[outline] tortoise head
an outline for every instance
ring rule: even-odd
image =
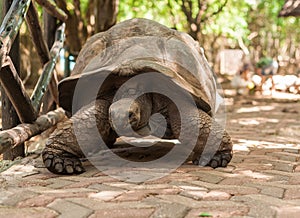
[[[128,97],[118,100],[112,104],[109,109],[109,118],[110,124],[115,131],[119,134],[126,136],[132,136],[132,130],[136,131],[144,127],[148,124],[149,119],[151,115],[152,107],[152,103],[151,98],[147,93],[135,99]]]
[[[111,126],[116,130],[121,130],[119,131],[127,130],[130,125],[132,129],[135,130],[138,128],[138,125],[140,121],[141,116],[140,111],[141,113],[141,108],[139,104],[137,102],[130,98],[124,98],[115,102],[110,106],[109,111],[109,118]]]

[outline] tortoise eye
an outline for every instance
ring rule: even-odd
[[[129,113],[129,118],[130,120],[133,116],[134,114],[131,110]]]

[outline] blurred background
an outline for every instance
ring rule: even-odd
[[[159,22],[171,28],[188,33],[204,48],[206,57],[214,71],[219,75],[223,75],[226,80],[235,80],[230,84],[236,87],[254,86],[258,87],[257,83],[261,83],[265,79],[260,78],[253,82],[253,75],[257,74],[258,68],[265,68],[269,64],[261,65],[261,63],[268,63],[268,59],[277,65],[275,70],[277,75],[270,84],[271,88],[284,78],[287,84],[276,86],[285,91],[299,92],[298,88],[289,90],[289,85],[299,83],[300,55],[300,20],[292,13],[286,8],[287,6],[300,7],[299,0],[293,0],[285,2],[285,0],[154,0],[145,1],[141,0],[55,0],[57,6],[64,10],[68,16],[66,23],[66,43],[61,55],[60,65],[56,69],[61,77],[68,75],[73,68],[77,55],[88,38],[95,33],[106,30],[118,22],[137,17],[148,18]],[[35,85],[42,68],[34,48],[28,28],[24,22],[20,32],[21,76],[28,88]],[[38,4],[37,6],[41,23],[45,15],[43,9]],[[244,77],[246,83],[239,78],[233,77]],[[246,68],[246,75],[242,75]]]

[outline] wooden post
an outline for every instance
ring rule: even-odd
[[[39,20],[38,13],[33,3],[31,3],[26,16],[26,21],[28,25],[31,35],[33,43],[34,43],[42,65],[46,64],[50,59],[50,55],[49,50],[45,41],[43,37],[43,34],[42,29],[39,23]]]
[[[12,105],[8,97],[5,93],[5,92],[2,87],[1,89],[1,93],[2,111],[2,130],[9,129],[16,126],[20,122],[18,118],[17,114]],[[11,47],[9,55],[10,55],[13,63],[17,72],[20,72],[20,62],[19,41],[19,35],[17,35],[14,40],[14,42]],[[12,160],[17,157],[20,156],[24,157],[25,156],[24,149],[24,144],[21,145],[13,149],[9,150],[3,154],[3,159],[10,160]],[[11,0],[5,0],[4,3],[2,10],[2,18],[4,17],[7,12],[8,12],[13,1]],[[1,53],[1,64],[2,66],[3,57]],[[2,41],[1,43],[1,47],[3,45]]]
[[[33,107],[31,103],[31,101],[19,76],[9,56],[7,59],[5,63],[2,67],[0,71],[0,80],[2,87],[5,92],[5,94],[9,97],[10,101],[14,107],[18,115],[18,116],[22,123],[31,123],[36,120],[37,116],[37,114]]]
[[[53,45],[50,51],[50,59],[44,66],[44,68],[42,74],[39,79],[36,85],[32,94],[31,99],[33,107],[37,110],[39,110],[41,102],[41,100],[45,93],[47,89],[47,87],[52,77],[52,76],[56,62],[59,56],[60,50],[62,49],[64,40],[64,36],[65,24],[63,24],[57,29],[56,34],[56,40]]]

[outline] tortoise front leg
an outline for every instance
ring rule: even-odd
[[[186,111],[184,115],[183,124],[184,128],[181,128],[181,123],[180,116],[174,113],[175,109],[171,109],[170,117],[171,117],[170,121],[172,130],[177,139],[181,134],[186,137],[185,141],[192,141],[197,137],[196,144],[193,150],[194,152],[192,159],[193,163],[197,165],[206,166],[210,166],[214,168],[219,167],[226,167],[230,161],[232,157],[232,142],[230,137],[226,131],[211,117],[206,113],[198,108],[190,107],[187,104]],[[199,128],[199,132],[197,131],[193,131],[192,128]],[[193,133],[197,133],[194,136]]]
[[[199,114],[199,134],[197,143],[194,149],[193,164],[204,166],[202,165],[210,166],[213,168],[222,167],[226,167],[232,158],[232,148],[233,144],[229,135],[215,120],[202,110],[198,110]]]
[[[79,159],[85,157],[77,140],[88,140],[89,146],[84,148],[86,152],[96,152],[101,149],[101,145],[99,145],[99,138],[90,133],[92,128],[94,128],[93,122],[95,121],[95,116],[99,133],[100,133],[104,142],[108,145],[112,145],[116,141],[116,136],[112,130],[108,121],[108,114],[109,102],[105,100],[97,100],[96,103],[92,103],[82,108],[68,120],[59,124],[57,128],[50,136],[46,143],[46,146],[42,153],[42,157],[46,168],[50,171],[57,174],[79,174],[85,171]],[[76,128],[76,135],[74,129],[74,124],[80,126]]]

